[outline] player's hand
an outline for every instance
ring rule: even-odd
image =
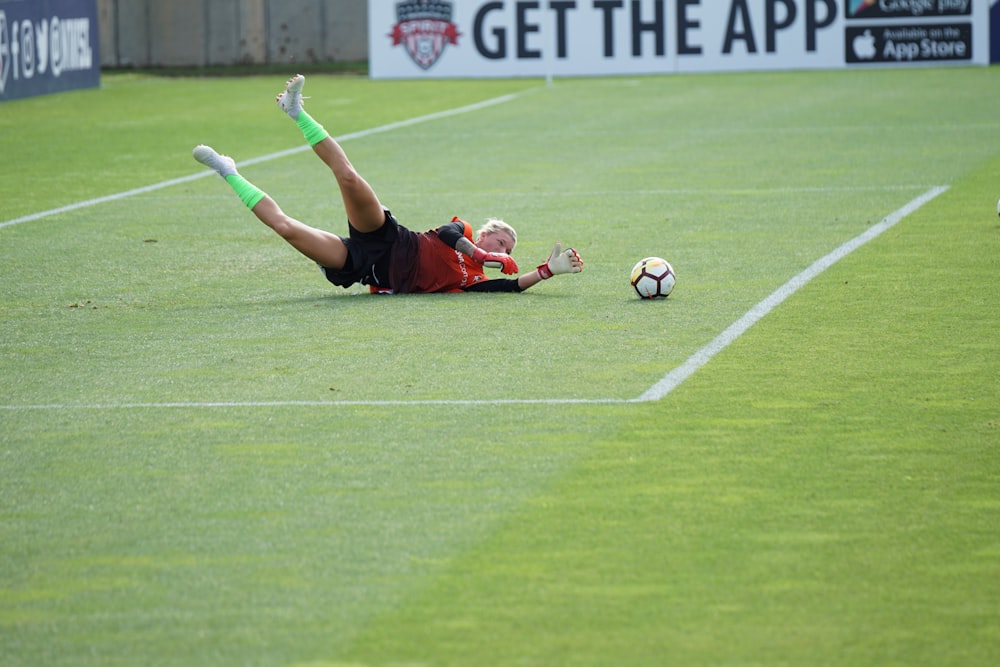
[[[575,249],[571,248],[563,250],[561,243],[556,243],[553,250],[548,259],[545,263],[537,267],[538,274],[543,280],[559,274],[572,273],[580,273],[583,269],[583,262]]]
[[[511,275],[518,273],[518,267],[516,261],[509,255],[504,253],[488,252],[478,247],[473,253],[472,259],[484,266],[491,268],[499,268],[505,274]]]

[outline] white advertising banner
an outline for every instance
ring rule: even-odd
[[[369,65],[371,78],[427,78],[576,76],[782,69],[823,69],[916,63],[989,64],[989,0],[369,0]]]

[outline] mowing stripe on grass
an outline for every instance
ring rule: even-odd
[[[563,189],[556,191],[533,190],[529,191],[503,190],[503,195],[511,197],[564,197],[569,199],[638,196],[708,195],[745,197],[756,196],[798,194],[828,194],[862,192],[923,191],[929,186],[925,184],[870,185],[781,187],[683,188],[627,189],[578,191]],[[425,189],[416,192],[394,191],[393,197],[413,196],[424,197],[428,195],[445,196],[496,195],[499,190],[481,191],[463,190],[459,192],[451,190],[434,191]]]
[[[937,186],[925,192],[865,231],[816,261],[757,304],[720,334],[638,397],[631,399],[607,398],[576,399],[572,398],[522,399],[464,399],[321,401],[217,402],[162,402],[76,405],[68,404],[0,405],[0,410],[67,410],[195,408],[323,407],[369,406],[373,407],[442,405],[463,406],[533,404],[620,404],[649,402],[661,400],[761,319],[818,275],[849,254],[874,239],[928,202],[948,190],[948,186]]]
[[[197,173],[117,193],[94,198],[0,222],[0,228],[32,221],[105,203],[117,201],[137,195],[155,191],[214,175],[213,171],[203,170]],[[511,101],[534,89],[505,95],[469,105],[412,118],[336,137],[338,142],[365,137],[405,127],[462,114],[478,110]],[[303,145],[297,147],[238,162],[237,166],[241,167],[266,162],[310,150],[309,146]]]

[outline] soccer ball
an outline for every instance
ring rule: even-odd
[[[666,298],[673,290],[676,280],[676,276],[672,267],[666,260],[658,257],[647,257],[636,263],[631,272],[630,283],[640,297],[645,299]]]

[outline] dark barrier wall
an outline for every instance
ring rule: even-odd
[[[994,63],[1000,62],[1000,0],[994,0],[991,5],[990,16],[991,50],[991,62]]]
[[[140,67],[196,67],[265,64],[286,64],[289,72],[295,73],[295,63],[359,62],[368,58],[366,0],[97,0],[101,39],[101,64],[105,67],[125,68]],[[371,0],[375,2],[392,2],[396,0]]]
[[[100,65],[96,0],[0,0],[0,101],[82,88],[95,87],[100,83]]]

